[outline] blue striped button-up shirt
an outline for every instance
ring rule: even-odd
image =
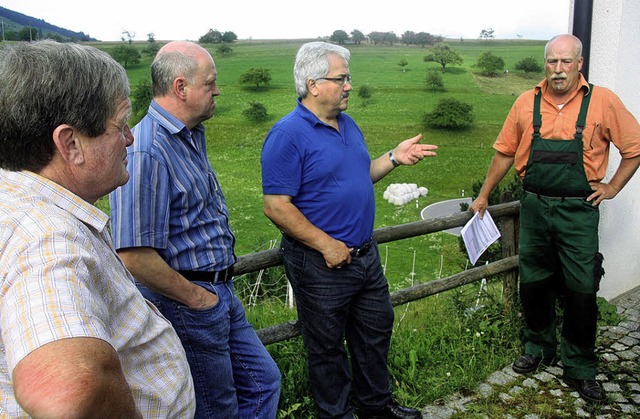
[[[207,157],[204,128],[201,124],[191,130],[152,100],[147,114],[132,130],[135,140],[128,150],[128,171],[131,177],[126,184],[110,194],[110,199],[113,241],[116,249],[136,247],[153,247],[174,270],[216,271],[225,269],[235,262],[234,248],[235,238],[228,223],[228,212],[226,202],[216,175]]]

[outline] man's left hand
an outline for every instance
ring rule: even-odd
[[[587,201],[591,202],[595,206],[599,205],[603,200],[608,199],[612,199],[617,195],[619,191],[616,187],[612,185],[607,183],[595,182],[591,182],[590,185],[594,191],[591,195],[587,197]]]
[[[404,165],[414,165],[426,157],[431,157],[436,156],[435,150],[439,147],[432,145],[419,143],[422,137],[422,133],[418,135],[402,142],[393,150],[393,156],[398,162]]]

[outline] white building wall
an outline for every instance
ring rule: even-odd
[[[589,81],[594,84],[608,87],[618,95],[629,110],[640,122],[640,0],[593,0],[593,15],[589,70]],[[638,172],[615,199],[601,203],[600,249],[605,258],[604,265],[605,275],[602,281],[599,295],[609,300],[640,285],[640,172]],[[612,176],[621,160],[616,148],[612,147],[606,181]],[[572,17],[575,1],[571,1]],[[569,33],[573,22],[569,22]]]

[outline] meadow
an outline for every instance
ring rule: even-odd
[[[417,46],[349,45],[352,55],[350,68],[353,78],[353,88],[347,112],[354,117],[364,134],[371,154],[374,158],[391,149],[400,141],[422,132],[423,142],[438,145],[438,156],[426,160],[414,167],[401,167],[376,184],[377,210],[376,228],[418,220],[422,207],[435,202],[470,195],[473,182],[484,179],[493,151],[491,146],[511,105],[519,93],[535,85],[543,74],[525,77],[512,69],[524,57],[532,56],[542,61],[543,41],[463,41],[449,43],[465,59],[462,66],[449,66],[443,75],[445,90],[433,92],[426,89],[425,78],[427,69],[441,67],[436,63],[424,63],[423,59],[430,49]],[[216,55],[216,45],[204,45],[211,51],[216,63],[221,94],[218,98],[214,118],[206,122],[209,157],[224,189],[229,207],[231,224],[237,236],[236,253],[245,254],[264,249],[270,241],[279,239],[279,232],[262,213],[260,158],[261,145],[271,125],[295,107],[296,96],[293,84],[292,67],[296,51],[303,41],[244,41],[232,44],[233,53],[226,55]],[[432,111],[436,103],[444,97],[452,97],[473,105],[475,125],[467,131],[451,131],[427,129],[422,125],[422,114]],[[429,194],[418,201],[398,208],[382,199],[382,194],[390,183],[412,183],[429,188]],[[478,56],[488,50],[503,58],[511,74],[495,78],[481,77],[474,66]],[[240,75],[251,67],[263,67],[270,70],[273,79],[267,87],[241,85],[238,81]],[[241,114],[253,101],[266,105],[269,121],[255,124]],[[150,57],[144,57],[141,63],[128,69],[132,88],[149,76]],[[358,87],[368,85],[372,95],[368,100],[357,97]],[[438,259],[428,255],[422,255],[428,266]],[[408,62],[404,72],[398,64],[403,58]]]
[[[422,132],[424,142],[439,146],[437,157],[425,160],[415,167],[400,167],[376,184],[376,228],[420,220],[420,210],[431,203],[471,195],[474,182],[483,180],[493,154],[492,145],[513,102],[520,93],[534,86],[544,74],[526,75],[514,70],[515,63],[526,57],[534,57],[542,64],[543,41],[497,41],[458,40],[446,42],[464,58],[463,65],[449,66],[443,75],[444,91],[427,90],[424,77],[429,68],[441,69],[440,64],[423,62],[430,49],[416,46],[362,44],[347,46],[352,52],[350,68],[354,81],[347,111],[356,121],[364,133],[372,158],[385,153],[401,141]],[[279,241],[280,233],[262,213],[260,154],[262,143],[270,127],[296,105],[292,68],[296,51],[303,41],[243,41],[232,44],[232,53],[218,56],[215,45],[206,45],[216,61],[220,91],[214,118],[206,122],[208,155],[224,189],[229,208],[230,222],[237,237],[236,254],[241,255],[269,248]],[[520,351],[518,339],[519,320],[502,314],[499,287],[490,286],[487,292],[471,287],[396,308],[396,324],[389,362],[394,393],[401,402],[420,407],[434,402],[455,391],[472,388],[489,374],[508,363]],[[466,257],[459,249],[457,236],[441,233],[386,244],[380,248],[391,291],[453,274],[467,267]],[[313,417],[313,408],[306,382],[305,361],[301,342],[298,338],[268,346],[283,373],[283,386],[279,417]],[[472,105],[475,118],[473,127],[464,131],[426,129],[422,124],[422,115],[432,111],[439,99],[452,97]],[[295,310],[289,309],[281,296],[268,298],[247,306],[249,316],[257,329],[295,318]],[[414,183],[428,188],[428,195],[403,206],[392,205],[383,199],[383,192],[390,183]],[[481,76],[475,65],[478,57],[487,50],[502,57],[510,74],[492,78]],[[265,88],[239,84],[240,75],[253,66],[270,69],[272,80]],[[266,106],[270,118],[264,123],[252,123],[241,114],[253,101]],[[127,68],[133,87],[149,76],[150,57],[145,57],[139,65]],[[269,276],[283,289],[287,283],[280,269],[274,268]],[[372,94],[368,100],[358,97],[358,88],[368,85]],[[409,63],[404,70],[398,63],[403,59]],[[104,200],[99,204],[108,211]],[[110,45],[97,45],[108,50]]]

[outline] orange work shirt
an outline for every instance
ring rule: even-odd
[[[591,89],[581,73],[580,76],[581,85],[561,108],[556,105],[547,92],[548,83],[546,78],[534,88],[521,94],[513,105],[493,146],[495,150],[514,158],[514,167],[518,175],[523,179],[530,151],[533,131],[533,109],[534,95],[541,90],[542,96],[540,108],[542,123],[540,131],[542,138],[572,140],[575,133],[577,120],[584,92],[592,94],[583,135],[583,158],[587,180],[599,182],[604,178],[607,168],[610,144],[613,143],[619,150],[622,158],[632,158],[640,155],[640,126],[635,118],[625,107],[617,95],[607,88],[598,86]]]

